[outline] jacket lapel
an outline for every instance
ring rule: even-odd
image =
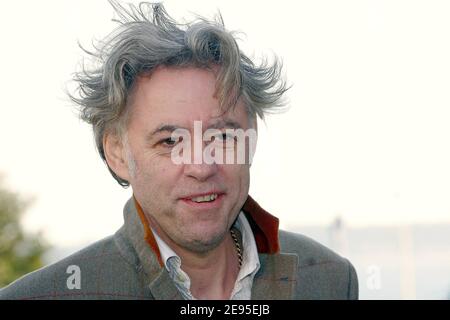
[[[162,267],[161,270],[157,276],[152,279],[154,280],[150,283],[149,287],[153,295],[156,300],[183,300],[183,298],[170,277],[168,272]]]
[[[249,196],[243,207],[243,211],[245,212],[252,229],[258,249],[261,267],[255,276],[252,291],[252,299],[257,300],[272,299],[270,300],[281,299],[294,299],[297,278],[298,256],[294,254],[280,254],[279,233],[278,235],[279,220],[259,206],[259,204]]]
[[[165,268],[161,266],[159,250],[152,247],[149,242],[154,241],[153,235],[148,233],[148,229],[142,220],[142,213],[138,212],[140,208],[135,203],[133,198],[127,202],[124,209],[125,229],[126,235],[134,248],[138,256],[137,269],[144,274],[144,280],[152,295],[155,299],[174,300],[183,298],[174,284]]]
[[[255,276],[252,291],[252,300],[289,300],[294,298],[297,279],[298,256],[294,254],[259,254],[259,257],[261,265],[260,269]]]

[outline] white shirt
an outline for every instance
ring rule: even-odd
[[[254,277],[260,267],[260,263],[256,244],[253,233],[245,214],[241,211],[239,214],[234,226],[242,233],[242,243],[243,251],[242,264],[229,300],[250,300],[251,296],[251,291]],[[169,275],[185,300],[197,300],[190,291],[191,281],[189,277],[181,268],[181,258],[160,238],[156,232],[152,229],[154,236],[159,248],[161,256]]]

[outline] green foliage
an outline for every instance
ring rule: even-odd
[[[25,234],[20,223],[20,219],[30,203],[17,194],[6,189],[3,184],[0,176],[0,288],[10,283],[21,276],[43,266],[43,261],[42,257],[47,249],[47,245],[44,242],[40,234]]]

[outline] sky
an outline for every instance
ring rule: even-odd
[[[267,210],[280,218],[282,229],[293,229],[298,226],[327,225],[339,216],[350,226],[450,223],[450,89],[450,3],[445,1],[252,1],[165,1],[167,11],[178,19],[192,17],[194,13],[210,17],[220,10],[228,29],[241,31],[239,44],[246,53],[257,60],[275,55],[283,60],[285,75],[292,87],[287,94],[289,108],[286,112],[269,116],[259,124],[258,146],[252,167],[250,194]],[[77,42],[90,49],[92,39],[100,39],[115,28],[113,11],[106,0],[79,0],[1,2],[0,25],[2,73],[0,79],[0,171],[7,186],[33,201],[24,219],[25,227],[31,231],[42,230],[53,245],[73,245],[93,241],[112,234],[123,222],[122,207],[131,194],[131,189],[122,189],[110,176],[95,149],[90,127],[79,120],[75,109],[64,92],[84,56]]]

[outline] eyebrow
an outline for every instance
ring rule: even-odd
[[[216,129],[225,128],[242,129],[242,126],[237,122],[232,120],[226,119],[221,119],[217,121],[208,126],[207,129],[211,129],[209,128]]]
[[[171,133],[176,130],[179,129],[183,129],[188,130],[186,128],[174,125],[166,124],[162,124],[148,134],[147,136],[147,140],[151,140],[154,136],[160,133],[165,132]]]
[[[225,128],[242,129],[242,126],[237,122],[232,120],[226,119],[220,119],[215,122],[209,125],[206,129],[218,129]],[[176,130],[179,129],[184,129],[190,131],[187,128],[179,126],[168,124],[162,124],[152,131],[147,135],[147,140],[149,140],[159,133],[166,132],[171,133]]]

